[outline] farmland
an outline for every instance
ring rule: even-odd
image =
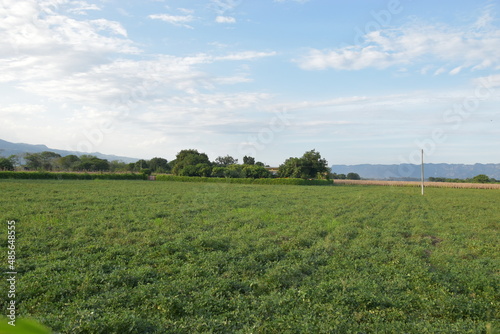
[[[19,316],[32,317],[60,333],[409,333],[491,333],[499,327],[500,254],[498,242],[500,190],[428,188],[425,196],[420,196],[418,188],[338,185],[327,187],[98,180],[93,181],[21,180],[1,180],[0,219],[16,221],[18,270],[17,299]],[[6,254],[7,240],[4,236],[0,242],[2,254]],[[0,294],[7,290],[7,282],[1,281]],[[6,271],[6,260],[2,259],[2,272]],[[8,306],[2,297],[2,311]]]

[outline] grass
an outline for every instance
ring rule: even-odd
[[[498,236],[500,191],[469,189],[427,189],[423,198],[417,188],[362,186],[317,187],[133,181],[56,181],[0,180],[2,220],[16,220],[18,277],[16,297],[19,317],[32,317],[59,333],[492,333],[499,328],[499,255]],[[0,240],[2,254],[6,254],[7,238]],[[1,281],[0,294],[7,290],[6,282]],[[0,301],[4,311],[8,302]]]

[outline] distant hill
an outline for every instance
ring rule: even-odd
[[[5,157],[12,155],[16,155],[26,153],[39,153],[44,151],[48,151],[57,153],[62,156],[73,155],[81,156],[86,154],[95,156],[102,159],[106,159],[109,161],[117,160],[122,161],[126,163],[135,162],[140,159],[112,155],[108,155],[97,152],[90,153],[71,151],[55,149],[50,148],[44,145],[36,145],[20,143],[14,143],[3,140],[0,139],[0,156]]]
[[[420,179],[421,172],[420,165],[405,164],[397,165],[382,165],[362,164],[360,165],[331,165],[332,172],[339,174],[347,174],[351,172],[359,174],[361,178],[370,179]],[[485,174],[491,178],[500,179],[500,164],[476,164],[472,165],[460,164],[425,164],[425,178],[433,177],[456,178],[461,179],[471,178],[480,174]]]

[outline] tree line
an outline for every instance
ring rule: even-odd
[[[495,183],[500,182],[500,180],[496,180],[495,178],[491,178],[488,176],[484,174],[480,174],[473,177],[474,178],[460,179],[453,178],[435,177],[430,177],[429,176],[428,181],[433,182],[442,182],[461,183]]]
[[[199,152],[195,149],[186,149],[180,151],[172,161],[158,157],[149,160],[142,159],[132,163],[126,163],[119,161],[110,161],[91,155],[72,155],[62,156],[58,153],[47,151],[39,153],[28,153],[17,156],[13,155],[7,158],[0,158],[0,170],[12,171],[16,169],[35,171],[63,171],[86,172],[135,172],[148,174],[155,173],[163,173],[181,176],[221,177],[232,178],[269,178],[274,177],[312,179],[330,179],[330,170],[327,166],[327,161],[321,157],[320,153],[313,150],[305,152],[302,157],[291,157],[279,166],[277,173],[271,172],[266,164],[256,161],[254,157],[247,156],[243,157],[243,163],[239,164],[237,159],[229,155],[217,157],[214,161],[210,161],[207,154]]]

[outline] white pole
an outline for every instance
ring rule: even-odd
[[[421,187],[422,195],[424,195],[424,151],[422,148],[421,153]]]

